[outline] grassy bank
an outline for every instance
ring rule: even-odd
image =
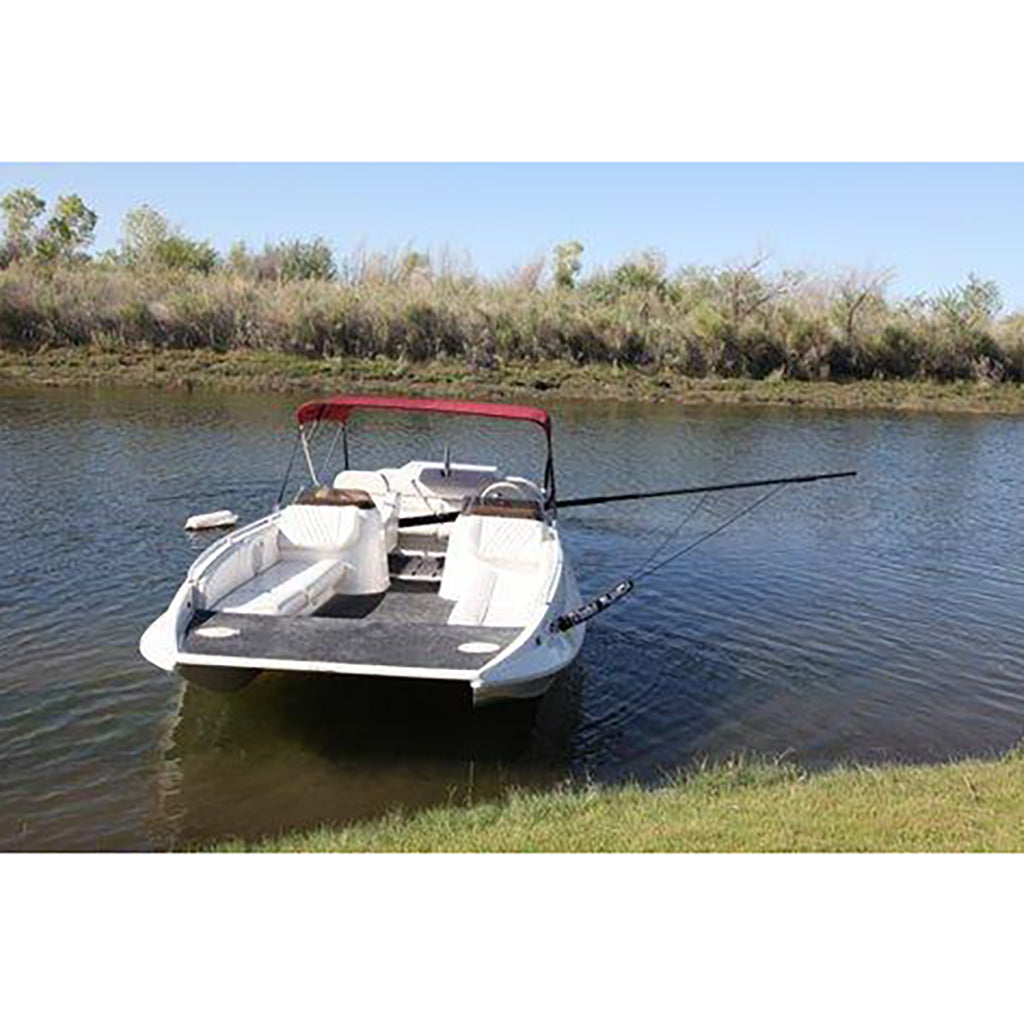
[[[847,767],[809,776],[793,766],[743,762],[703,769],[656,790],[630,786],[511,795],[506,801],[469,807],[439,807],[408,817],[396,814],[376,822],[267,839],[252,845],[228,841],[215,848],[221,851],[339,852],[545,852],[990,851],[1024,851],[1024,758],[1019,751],[993,762],[973,760],[932,766]]]
[[[558,360],[513,363],[487,368],[469,366],[464,360],[442,359],[416,364],[397,359],[314,358],[285,353],[244,350],[225,352],[203,349],[181,351],[90,345],[50,348],[30,353],[0,350],[0,384],[31,384],[51,386],[84,386],[107,385],[312,393],[348,390],[371,393],[399,393],[537,402],[552,398],[639,401],[680,401],[690,404],[780,405],[832,409],[893,409],[911,411],[952,411],[1018,415],[1024,413],[1024,386],[1012,383],[901,381],[874,380],[843,382],[784,380],[690,379],[663,371],[596,364],[582,366]]]

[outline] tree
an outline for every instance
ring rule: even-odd
[[[662,297],[667,296],[668,286],[665,275],[666,261],[664,254],[656,250],[646,250],[638,255],[627,259],[616,267],[613,276],[614,282],[621,291],[638,291],[653,292]]]
[[[94,240],[97,215],[76,194],[59,196],[55,204],[53,214],[42,228],[37,227],[37,222],[45,210],[47,204],[31,189],[19,189],[6,194],[0,202],[5,220],[5,247],[7,260],[33,258],[45,262],[53,262],[86,258],[85,250]]]
[[[284,280],[333,280],[337,272],[332,250],[325,240],[319,237],[309,241],[295,240],[284,245],[284,256],[281,269],[281,275]]]
[[[145,204],[128,212],[123,222],[120,252],[122,263],[132,268],[145,269],[183,270],[208,274],[217,265],[219,258],[215,248],[207,241],[198,241],[187,237],[178,229],[172,229],[165,217],[152,207]]]
[[[575,288],[578,275],[582,267],[581,257],[583,250],[583,246],[578,240],[572,240],[557,245],[554,250],[554,280],[557,288],[570,289]]]
[[[893,276],[891,271],[885,270],[877,272],[852,270],[847,273],[837,282],[834,301],[834,317],[842,329],[845,342],[851,346],[856,343],[860,322],[872,312],[879,312],[885,309],[885,291]]]
[[[225,265],[230,272],[241,277],[251,277],[254,273],[254,261],[244,241],[236,241],[229,249],[225,259]]]
[[[716,276],[716,286],[724,306],[727,321],[734,331],[739,331],[745,321],[761,308],[793,290],[802,281],[802,275],[796,271],[785,270],[774,280],[762,277],[762,267],[767,261],[767,256],[759,255],[746,263],[730,267],[719,272]]]
[[[128,211],[123,221],[120,247],[122,263],[130,267],[137,267],[154,262],[159,246],[171,236],[170,227],[165,217],[147,204]]]
[[[262,253],[254,261],[258,279],[283,281],[304,280],[333,280],[338,273],[331,248],[321,237],[310,241],[294,240],[266,245]]]
[[[40,198],[34,190],[26,188],[20,188],[7,193],[0,201],[0,205],[5,221],[5,241],[8,257],[12,259],[24,258],[32,252],[35,233],[35,222],[45,209],[45,201]]]
[[[85,249],[94,242],[97,214],[87,207],[79,195],[59,196],[55,206],[55,212],[50,218],[45,229],[35,241],[35,250],[38,257],[50,262],[83,258]]]
[[[1000,289],[995,281],[981,279],[971,272],[964,284],[953,289],[944,291],[934,300],[933,308],[956,334],[962,336],[982,331],[990,325],[1002,306]]]
[[[153,253],[155,261],[159,266],[169,270],[183,270],[207,274],[215,268],[219,259],[217,252],[209,242],[190,239],[181,235],[173,235],[157,243]]]

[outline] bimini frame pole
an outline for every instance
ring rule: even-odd
[[[544,489],[546,496],[546,507],[553,510],[556,506],[556,489],[553,456],[553,444],[550,423],[546,431],[547,445],[547,455],[544,473]]]
[[[306,434],[303,425],[299,425],[299,434],[301,443],[307,466],[314,484],[319,485],[320,482],[317,476],[311,455]]]

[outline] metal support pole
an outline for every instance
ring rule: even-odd
[[[300,425],[300,438],[302,445],[303,451],[312,480],[314,484],[319,485],[320,482],[317,476],[309,448],[307,438],[303,427]]]

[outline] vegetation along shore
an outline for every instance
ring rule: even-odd
[[[822,409],[880,409],[1024,415],[1024,385],[954,382],[869,380],[849,382],[691,378],[633,368],[575,364],[557,361],[513,363],[490,369],[474,368],[459,360],[445,359],[416,364],[393,359],[316,359],[283,353],[246,351],[218,352],[205,349],[177,352],[146,348],[127,349],[91,346],[43,349],[29,354],[0,350],[0,383],[72,387],[117,385],[141,387],[318,393],[341,391],[452,396],[537,402],[553,398],[635,401],[678,401],[693,404],[793,406]]]
[[[377,821],[271,837],[252,843],[228,840],[213,848],[218,851],[337,852],[589,852],[950,851],[1024,851],[1024,752],[1018,749],[995,761],[971,760],[928,766],[841,767],[812,775],[791,764],[739,759],[723,765],[702,767],[654,789],[637,786],[565,788],[547,792],[514,793],[502,802],[438,807],[409,816],[396,813]]]
[[[105,383],[262,388],[350,387],[496,395],[548,392],[568,397],[671,398],[706,401],[1020,412],[1024,407],[1024,314],[1004,312],[997,284],[975,277],[933,296],[893,297],[888,272],[852,271],[828,275],[777,267],[760,256],[724,267],[668,266],[657,252],[644,252],[583,274],[583,246],[572,240],[499,277],[483,278],[462,258],[410,249],[388,253],[354,252],[339,258],[322,239],[282,241],[253,252],[240,243],[223,253],[175,228],[157,211],[143,205],[126,216],[117,248],[92,253],[97,217],[79,196],[60,196],[50,206],[30,188],[0,198],[5,237],[0,250],[0,381],[63,384]]]

